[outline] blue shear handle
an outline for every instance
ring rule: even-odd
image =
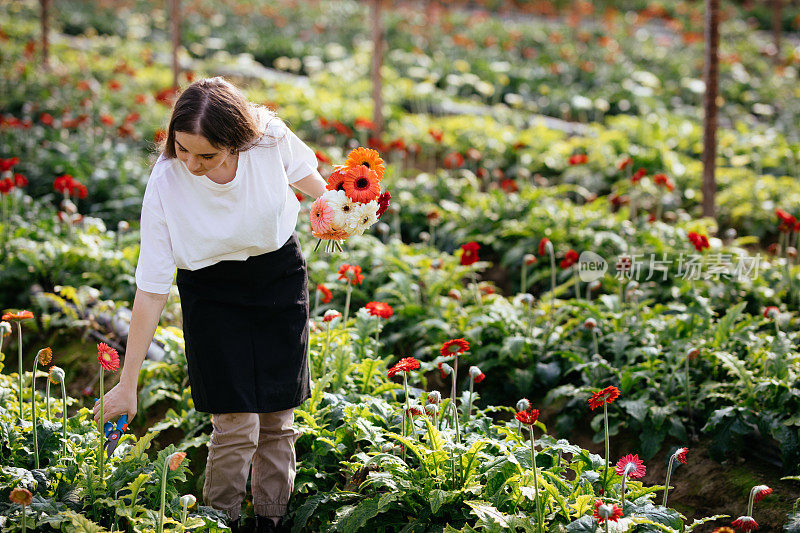
[[[122,432],[126,431],[128,423],[128,415],[123,413],[118,420],[115,428]],[[110,434],[110,432],[114,430],[114,424],[110,421],[108,421],[103,425],[107,438]],[[95,397],[95,402],[99,401],[99,399]]]

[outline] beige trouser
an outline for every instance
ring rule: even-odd
[[[210,438],[203,497],[206,505],[225,511],[230,519],[239,520],[242,502],[246,494],[246,485],[252,460],[252,472],[251,485],[255,513],[263,516],[280,517],[286,514],[288,502],[293,490],[296,469],[295,442],[299,433],[293,426],[293,407],[287,410],[268,413],[234,413],[212,414],[213,431]]]

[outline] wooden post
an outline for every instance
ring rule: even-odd
[[[720,0],[705,0],[705,56],[704,75],[705,89],[704,104],[703,167],[702,204],[704,217],[716,218],[715,201],[716,190],[715,173],[716,143],[717,115],[718,81],[719,14]]]
[[[771,0],[772,6],[772,29],[774,44],[776,51],[774,58],[774,62],[778,65],[781,61],[781,52],[782,10],[783,0]]]
[[[178,59],[178,52],[181,42],[181,36],[180,31],[181,25],[179,4],[181,0],[170,0],[170,16],[172,39],[172,58],[173,80],[173,88],[177,89],[180,70]]]
[[[383,57],[383,37],[381,0],[372,0],[372,34],[373,46],[372,69],[372,96],[374,107],[372,120],[375,126],[374,136],[380,138],[384,129],[384,121],[382,111],[383,104],[382,93],[382,82],[381,69]]]
[[[49,42],[48,38],[49,24],[48,24],[50,0],[40,0],[41,14],[41,39],[42,61],[42,65],[45,70],[49,69]]]

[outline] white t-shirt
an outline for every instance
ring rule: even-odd
[[[141,245],[135,277],[137,287],[143,291],[165,294],[170,290],[177,268],[196,270],[224,260],[239,260],[279,249],[291,236],[296,226],[300,203],[289,185],[311,174],[318,174],[316,154],[277,117],[265,124],[267,117],[260,115],[262,129],[267,134],[257,146],[239,153],[238,166],[235,178],[226,184],[217,184],[205,176],[194,176],[179,159],[166,159],[162,153],[154,166],[144,192],[141,216]]]

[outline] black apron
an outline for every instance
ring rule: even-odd
[[[273,412],[300,406],[310,395],[308,362],[309,324],[309,300],[306,264],[295,232],[280,249],[241,260],[226,260],[195,270],[177,269],[176,283],[180,296],[188,374],[194,406],[197,411],[211,413],[254,412]]]

